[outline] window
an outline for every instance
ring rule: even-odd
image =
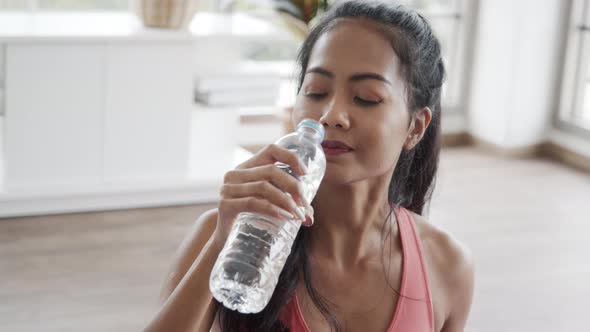
[[[62,10],[66,11],[71,10],[77,11],[92,10],[128,10],[130,5],[130,0],[0,0],[0,10],[25,10],[29,11],[40,10]]]
[[[444,111],[460,111],[463,107],[462,102],[465,98],[463,85],[466,68],[465,63],[467,47],[468,32],[466,28],[467,23],[467,18],[471,18],[473,1],[459,0],[405,0],[400,2],[417,10],[421,14],[429,21],[441,43],[443,56],[447,72],[446,82],[443,87],[443,94],[442,98]]]
[[[574,0],[571,9],[570,23],[568,33],[567,43],[559,111],[557,119],[559,127],[589,133],[590,131],[590,0]]]

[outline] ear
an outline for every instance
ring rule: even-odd
[[[412,150],[420,141],[423,137],[429,125],[432,118],[432,110],[428,107],[424,107],[416,112],[412,114],[412,115],[408,132],[404,146],[404,150]]]

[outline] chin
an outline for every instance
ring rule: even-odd
[[[355,181],[354,175],[355,173],[353,170],[339,166],[329,165],[326,170],[325,174],[323,178],[322,183],[327,183],[337,185],[343,185],[351,183]]]
[[[328,163],[325,174],[323,178],[322,183],[334,185],[348,185],[356,182],[373,179],[379,181],[390,181],[390,178],[393,173],[394,165],[381,165],[368,169],[357,164],[355,168],[349,165],[345,165],[332,163]]]

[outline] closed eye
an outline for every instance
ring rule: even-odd
[[[354,101],[358,104],[362,106],[375,106],[383,102],[383,100],[369,100],[358,97],[354,97]]]
[[[305,97],[310,98],[315,100],[319,100],[326,96],[328,94],[326,93],[321,93],[305,92],[304,95]]]

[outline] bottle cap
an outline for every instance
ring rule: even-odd
[[[298,129],[303,126],[312,128],[316,130],[321,136],[321,140],[319,141],[323,141],[325,136],[325,130],[322,124],[317,121],[312,119],[306,118],[307,119],[303,119],[297,126],[297,130]]]

